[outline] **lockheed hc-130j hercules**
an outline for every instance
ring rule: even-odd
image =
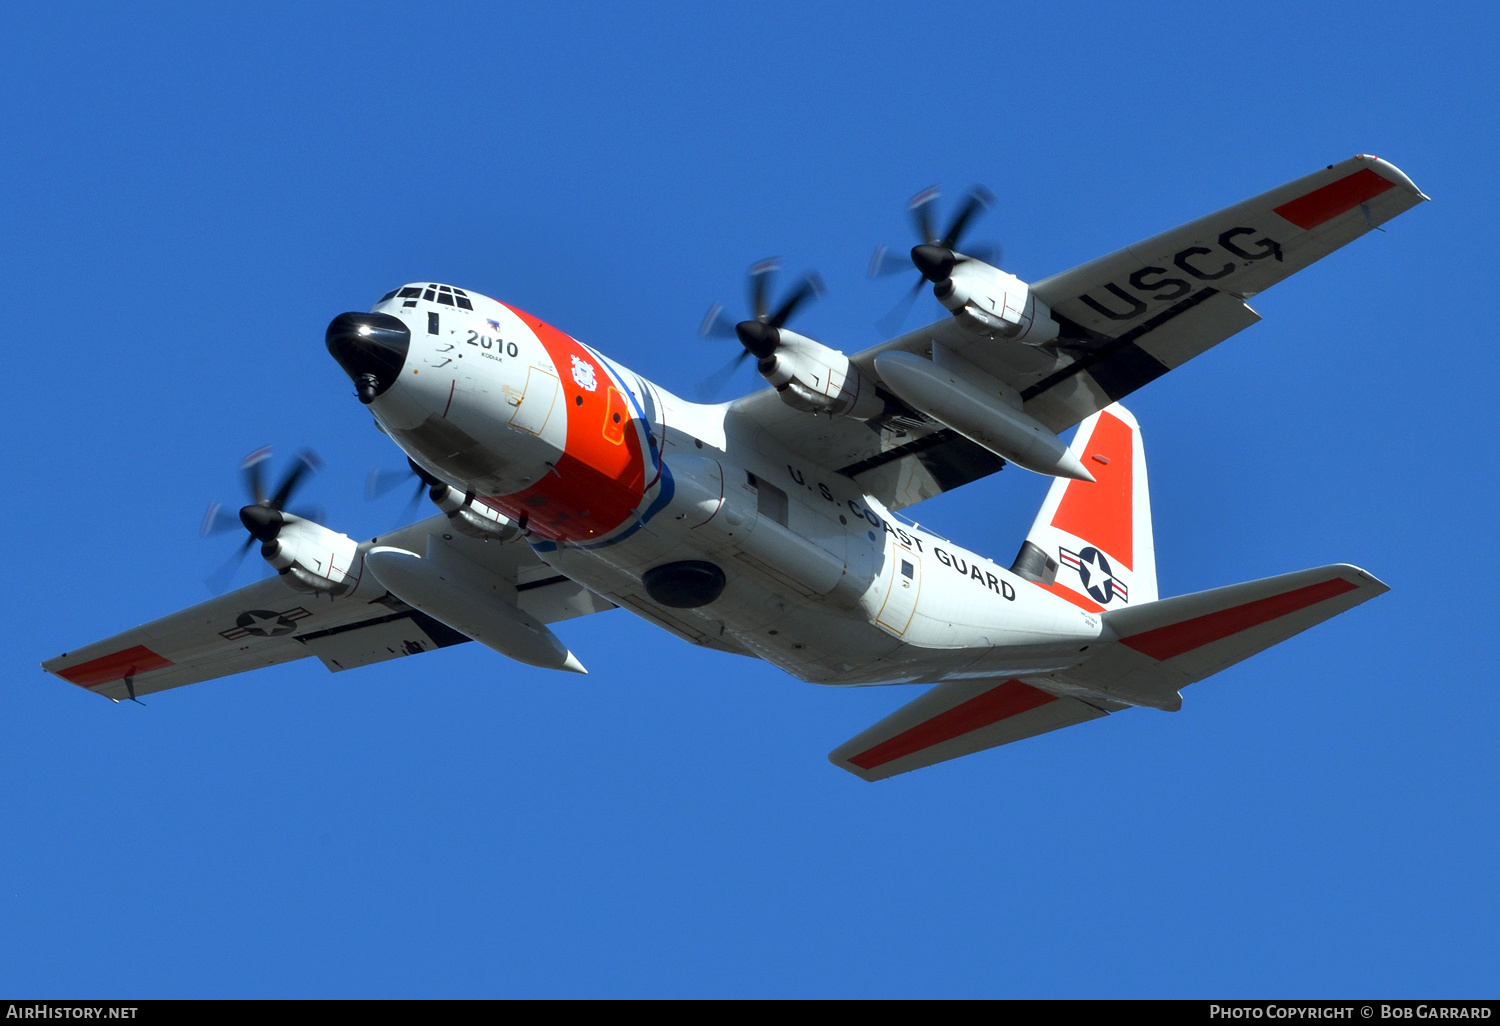
[[[1089,263],[1029,285],[958,245],[987,196],[972,192],[939,236],[929,193],[912,202],[920,238],[909,260],[951,316],[851,356],[786,327],[817,284],[809,278],[773,308],[768,266],[752,267],[750,317],[736,324],[713,310],[704,330],[734,335],[771,387],[722,405],[683,401],[529,313],[452,285],[419,282],[386,293],[368,313],[342,313],[326,329],[326,345],[383,431],[403,452],[440,513],[362,543],[285,508],[309,464],[298,463],[272,495],[263,487],[261,453],[246,462],[252,497],[237,519],[277,575],[43,663],[60,678],[116,701],[313,655],[335,672],[474,640],[524,664],[583,673],[583,666],[546,624],[622,606],[691,644],[763,659],[803,680],[827,685],[932,684],[923,694],[832,752],[833,763],[870,781],[1135,707],[1178,710],[1182,688],[1388,590],[1356,566],[1330,565],[1165,599],[1159,599],[1145,458],[1138,422],[1118,401],[1260,319],[1246,300],[1426,199],[1406,175],[1382,159],[1361,155]],[[1016,559],[1004,566],[914,524],[898,511],[999,470],[1006,462],[1055,479]]]

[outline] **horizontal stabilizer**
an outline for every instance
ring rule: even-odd
[[[1099,689],[1130,703],[1172,709],[1181,705],[1175,693],[1183,686],[1203,679],[1389,590],[1385,584],[1357,567],[1341,563],[1105,612],[1104,625],[1120,639],[1065,676],[1071,683]]]
[[[1074,698],[1056,696],[1019,681],[990,679],[944,683],[936,686],[830,753],[831,762],[870,782],[1104,716],[1107,710]]]
[[[1358,567],[1338,564],[1104,612],[1104,625],[1118,640],[1102,646],[1085,662],[1067,670],[1026,678],[1048,689],[1015,679],[941,683],[832,752],[829,761],[870,782],[1101,717],[1132,704],[1172,710],[1180,707],[1179,688],[1204,678],[1389,590],[1387,586]],[[1053,692],[1084,693],[1083,698]]]

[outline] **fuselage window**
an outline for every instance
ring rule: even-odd
[[[901,562],[901,571],[902,575],[909,579],[914,578],[914,567],[911,562],[903,559]]]

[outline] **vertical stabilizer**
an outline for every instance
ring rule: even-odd
[[[1147,473],[1138,422],[1124,407],[1116,403],[1082,421],[1069,450],[1096,477],[1094,482],[1056,478],[1052,485],[1012,569],[1016,573],[1090,611],[1117,610],[1155,601],[1158,596]]]

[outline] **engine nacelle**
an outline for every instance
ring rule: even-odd
[[[845,354],[782,327],[779,331],[779,343],[772,354],[758,361],[756,368],[787,404],[802,411],[869,420],[884,412],[884,401],[877,396],[872,383],[864,379]]]
[[[519,535],[519,526],[507,517],[477,500],[472,492],[463,493],[443,482],[432,486],[429,492],[431,499],[447,516],[455,530],[470,537],[482,540],[505,541]]]
[[[262,544],[261,552],[266,561],[281,574],[288,585],[298,591],[342,595],[358,583],[358,543],[348,536],[311,521],[286,513],[281,513],[282,523],[274,539]]]
[[[948,279],[935,285],[935,297],[969,329],[981,335],[998,336],[1036,346],[1045,345],[1058,337],[1059,327],[1046,303],[1036,297],[1027,283],[1010,274],[974,258],[962,257],[954,266]]]

